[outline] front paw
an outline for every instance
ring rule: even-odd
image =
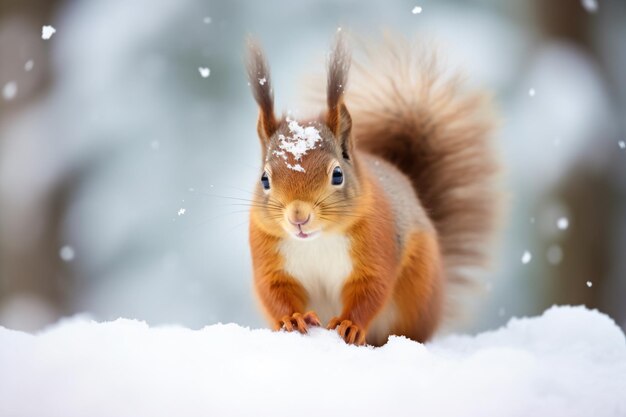
[[[357,325],[348,320],[336,317],[330,320],[327,329],[331,330],[336,329],[341,338],[348,344],[363,345],[365,344],[365,338],[366,332]]]
[[[315,312],[311,311],[304,314],[299,313],[295,313],[290,316],[283,316],[278,322],[278,328],[283,329],[290,332],[293,331],[298,331],[301,333],[307,333],[308,327],[313,326],[321,326],[321,322]]]

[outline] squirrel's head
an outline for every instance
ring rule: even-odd
[[[327,89],[327,109],[319,118],[305,121],[298,121],[288,117],[279,120],[275,117],[273,94],[268,65],[258,44],[249,42],[248,74],[251,87],[260,111],[257,129],[262,147],[263,162],[252,208],[253,219],[269,234],[280,237],[289,236],[301,239],[309,239],[323,232],[344,230],[355,221],[359,198],[362,187],[358,167],[353,157],[354,146],[351,131],[351,118],[343,99],[350,62],[350,56],[341,37],[337,37],[329,59]]]

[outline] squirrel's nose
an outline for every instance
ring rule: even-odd
[[[295,226],[300,226],[304,225],[309,222],[309,221],[311,217],[310,212],[305,219],[304,219],[297,217],[297,213],[296,216],[296,217],[289,216],[288,221]]]
[[[306,224],[311,220],[312,216],[312,208],[310,204],[302,201],[296,200],[287,206],[285,216],[287,221],[294,226],[302,226]]]

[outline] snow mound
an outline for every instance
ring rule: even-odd
[[[380,416],[626,416],[626,346],[624,334],[606,315],[580,307],[554,307],[537,318],[511,320],[504,328],[474,336],[449,336],[424,345],[396,336],[381,348],[347,346],[332,332],[316,328],[307,335],[246,329],[233,324],[209,326],[200,330],[172,327],[152,328],[142,322],[122,319],[106,323],[98,323],[79,318],[66,320],[36,336],[0,328],[0,416],[217,416],[228,415],[273,416],[326,416],[341,415]]]

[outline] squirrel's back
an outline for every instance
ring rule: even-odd
[[[352,69],[350,87],[346,93],[346,102],[354,122],[353,127],[357,148],[382,158],[398,168],[410,181],[424,210],[437,231],[446,281],[446,311],[448,317],[454,316],[462,302],[456,289],[470,287],[475,280],[474,272],[486,266],[499,217],[502,193],[497,186],[499,167],[491,136],[494,123],[494,116],[489,99],[483,92],[468,90],[460,75],[447,75],[438,64],[433,49],[420,42],[412,43],[388,36],[383,43],[366,47],[364,60],[355,59]]]

